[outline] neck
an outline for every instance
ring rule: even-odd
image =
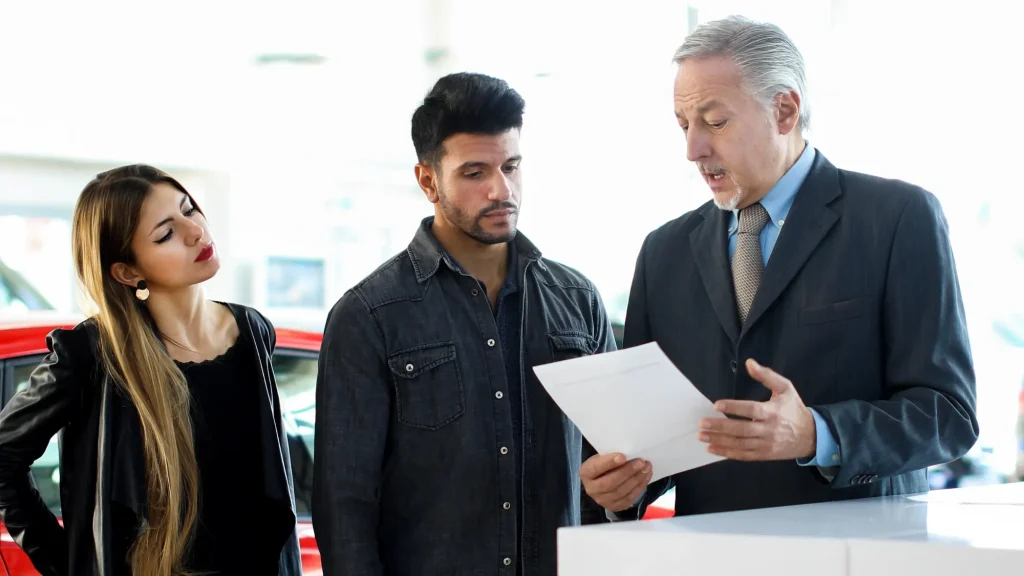
[[[483,281],[489,285],[494,281],[499,285],[504,282],[507,269],[508,244],[504,242],[496,244],[486,244],[479,242],[448,222],[442,216],[436,216],[432,227],[432,231],[435,237],[448,253],[456,259],[463,268],[473,277]]]
[[[204,291],[201,285],[194,285],[180,291],[165,293],[152,293],[146,304],[160,333],[166,337],[186,347],[197,350],[208,344],[214,335],[217,319],[205,297]]]
[[[802,136],[798,135],[788,140],[778,159],[774,166],[774,179],[755,194],[752,194],[741,203],[740,209],[761,201],[793,166],[804,152],[806,146],[806,142]]]

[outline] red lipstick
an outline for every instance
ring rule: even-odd
[[[196,262],[202,262],[210,259],[214,254],[214,248],[213,243],[210,243],[201,250],[195,261]]]

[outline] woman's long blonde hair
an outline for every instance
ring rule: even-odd
[[[185,378],[167,352],[157,333],[147,308],[135,297],[135,289],[114,280],[111,270],[114,263],[135,264],[132,242],[143,204],[155,183],[166,183],[187,194],[183,186],[166,174],[150,166],[134,165],[115,169],[99,175],[84,188],[74,211],[72,236],[74,260],[79,279],[98,310],[102,361],[107,371],[129,396],[140,417],[146,468],[148,503],[148,517],[130,553],[132,572],[137,576],[163,576],[185,573],[182,565],[189,548],[198,512],[199,482],[190,415],[190,396]]]

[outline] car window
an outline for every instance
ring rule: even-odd
[[[10,310],[21,312],[29,310],[54,310],[53,306],[26,280],[17,272],[0,261],[0,312],[6,312]]]
[[[282,409],[284,424],[289,440],[297,514],[301,518],[310,516],[313,478],[313,448],[315,417],[315,393],[317,373],[317,358],[315,354],[277,349],[275,353],[273,363]]]
[[[50,440],[43,454],[31,467],[31,475],[43,501],[55,514],[59,515],[61,508],[59,488],[60,481],[58,436],[54,435]],[[13,364],[11,394],[16,393],[27,387],[31,374],[43,357],[38,357],[20,359]]]

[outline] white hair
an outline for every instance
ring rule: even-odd
[[[702,24],[687,36],[683,44],[676,50],[673,60],[677,65],[688,59],[715,56],[727,56],[736,64],[750,93],[766,107],[770,107],[776,95],[794,90],[800,97],[800,127],[802,131],[809,130],[810,116],[803,57],[791,39],[776,25],[754,21],[741,16],[732,16]]]

